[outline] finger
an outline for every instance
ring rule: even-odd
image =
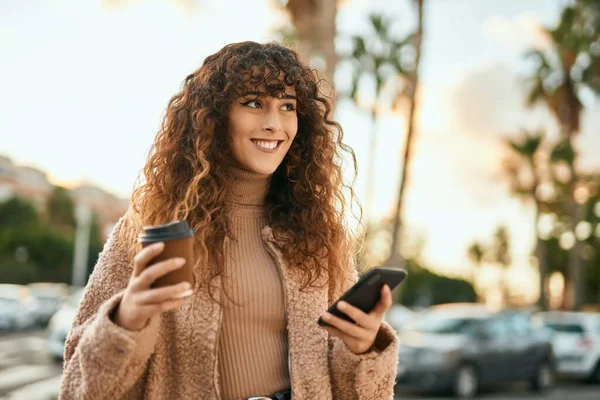
[[[164,242],[158,242],[144,248],[139,252],[138,252],[134,258],[133,265],[133,276],[139,276],[143,272],[147,265],[151,260],[162,252],[164,248]]]
[[[180,257],[171,258],[152,265],[144,270],[135,280],[133,285],[134,290],[145,290],[151,286],[156,280],[172,271],[179,269],[185,264],[186,260]]]
[[[191,284],[188,282],[182,282],[182,283],[154,289],[146,290],[138,293],[134,296],[135,302],[139,305],[152,305],[159,304],[171,299],[187,297],[194,292],[191,289]]]
[[[336,307],[345,314],[352,319],[359,325],[366,328],[373,328],[378,324],[378,320],[372,316],[344,301],[339,301]]]
[[[346,343],[349,344],[353,345],[358,344],[357,339],[342,332],[335,328],[328,326],[322,326],[322,328],[326,330],[331,336],[337,337]]]
[[[390,307],[392,303],[392,299],[391,290],[387,284],[382,286],[380,300],[374,308],[369,314],[376,317],[380,321],[385,313]]]
[[[145,311],[149,314],[149,317],[175,309],[181,306],[185,302],[185,298],[176,299],[168,300],[162,303],[151,306],[144,307]]]
[[[369,334],[368,330],[360,326],[344,320],[330,313],[326,312],[323,316],[323,320],[346,335],[353,337],[357,339],[363,340],[368,338]]]

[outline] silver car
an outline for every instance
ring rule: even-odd
[[[550,341],[534,329],[530,323],[528,316],[518,313],[496,313],[483,309],[479,306],[467,307],[463,306],[451,307],[446,306],[430,308],[400,335],[398,378],[400,386],[411,386],[430,391],[452,391],[459,398],[473,398],[482,385],[503,383],[511,381],[528,381],[533,389],[538,391],[548,390],[553,384],[554,370],[554,359]]]
[[[64,347],[65,341],[74,319],[80,302],[83,296],[84,288],[76,288],[66,301],[52,317],[48,325],[49,335],[49,350],[53,357],[58,361],[63,359]]]
[[[32,296],[26,286],[14,284],[0,284],[0,324],[3,329],[8,330],[20,330],[32,328],[36,326],[38,319],[39,301]]]
[[[26,285],[28,288],[31,295],[38,300],[37,319],[37,323],[41,326],[46,326],[52,316],[57,312],[61,305],[67,298],[69,294],[69,286],[63,283],[37,282]]]

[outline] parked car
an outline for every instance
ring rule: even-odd
[[[10,330],[21,330],[31,328],[36,325],[38,318],[39,303],[30,293],[26,286],[13,284],[0,284],[0,320],[5,329]]]
[[[542,320],[544,325],[553,331],[553,345],[557,360],[557,373],[566,377],[581,378],[600,383],[600,314],[588,312],[543,312],[536,315]]]
[[[72,324],[83,295],[84,288],[76,288],[50,320],[48,325],[49,335],[49,340],[50,352],[54,358],[58,361],[63,359],[64,347],[67,336]]]
[[[398,332],[404,330],[411,322],[415,316],[415,312],[404,306],[397,304],[393,304],[384,316],[384,320],[389,323],[391,327]]]
[[[552,387],[554,382],[554,358],[550,341],[537,334],[532,327],[528,316],[518,313],[503,314],[490,311],[480,306],[471,307],[463,304],[454,306],[433,307],[423,312],[408,329],[400,334],[398,377],[398,383],[430,391],[435,390],[451,391],[459,398],[473,398],[482,385],[502,383],[510,381],[528,381],[534,391],[543,391]]]
[[[18,315],[17,306],[18,308],[18,303],[16,299],[0,297],[0,331],[7,331],[9,332],[15,330],[17,327],[17,323],[16,319]]]
[[[69,294],[69,286],[64,283],[36,282],[27,285],[31,295],[38,300],[37,319],[37,323],[42,326],[46,326],[51,317],[56,313]]]

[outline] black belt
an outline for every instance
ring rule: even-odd
[[[287,390],[268,396],[263,396],[251,397],[247,400],[291,400],[292,398],[291,394],[291,390]]]

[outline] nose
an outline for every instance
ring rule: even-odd
[[[275,133],[281,130],[281,123],[279,118],[279,114],[277,110],[268,109],[265,114],[263,124],[263,130],[271,133]]]

